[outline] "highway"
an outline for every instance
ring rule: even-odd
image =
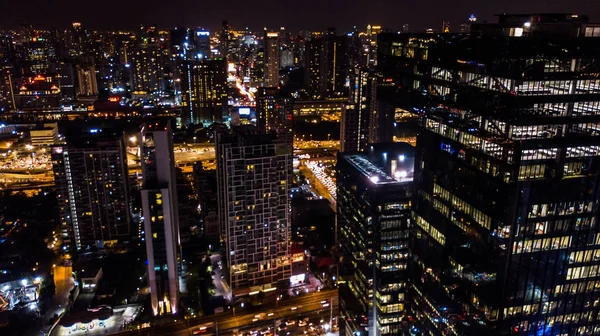
[[[299,169],[302,174],[307,178],[311,185],[312,189],[316,194],[325,198],[329,201],[330,205],[334,212],[336,211],[336,201],[335,197],[331,194],[329,190],[319,178],[308,168],[307,163],[311,162],[332,161],[336,159],[333,157],[326,157],[322,158],[317,158],[305,160],[301,160]]]
[[[249,309],[235,309],[235,317],[232,310],[223,313],[177,322],[166,325],[119,333],[112,335],[121,336],[132,336],[136,335],[153,336],[165,336],[169,335],[178,336],[189,336],[202,327],[206,328],[206,333],[211,334],[226,335],[230,334],[238,329],[248,329],[257,328],[262,326],[273,325],[276,320],[310,314],[320,314],[337,316],[338,298],[338,291],[336,289],[307,294],[302,296],[280,301],[275,304],[271,304],[272,308],[261,306]],[[321,301],[325,300],[333,306],[331,307],[324,307]]]

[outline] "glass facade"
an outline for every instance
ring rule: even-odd
[[[413,285],[415,314],[434,334],[477,335],[484,333],[535,335],[590,335],[600,333],[600,288],[597,280],[600,257],[596,254],[600,228],[597,223],[600,197],[600,160],[598,154],[600,111],[600,42],[597,38],[556,36],[549,32],[543,35],[511,37],[476,34],[470,36],[384,34],[380,36],[379,60],[382,70],[394,75],[401,87],[398,91],[402,107],[421,116],[421,128],[417,139],[414,214],[416,229],[412,246],[416,268]]]
[[[410,228],[413,222],[411,218],[412,174],[412,150],[402,144],[387,149],[383,152],[371,147],[369,154],[342,154],[338,155],[337,176],[337,211],[340,261],[339,266],[341,288],[340,293],[344,317],[346,334],[352,334],[355,330],[375,335],[399,335],[402,331],[402,323],[406,310],[406,293],[409,279],[408,268],[410,258],[409,245]]]

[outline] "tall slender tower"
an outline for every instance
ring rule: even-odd
[[[141,131],[141,146],[143,181],[142,192],[142,203],[149,281],[151,293],[151,303],[154,315],[176,314],[178,306],[178,264],[177,260],[180,243],[175,171],[175,164],[171,128],[169,122],[153,122],[144,124]]]
[[[411,214],[412,184],[414,172],[414,149],[406,143],[382,143],[369,145],[366,151],[361,153],[339,153],[337,164],[337,188],[339,197],[337,205],[339,269],[342,315],[348,317],[342,319],[347,335],[349,330],[355,335],[360,334],[374,336],[403,334],[403,325],[397,321],[401,320],[410,304],[408,293],[410,253],[409,248],[409,239],[411,227]]]
[[[264,42],[265,58],[265,86],[271,87],[275,87],[279,86],[280,53],[279,32],[265,32]]]

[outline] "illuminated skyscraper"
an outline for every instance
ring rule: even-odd
[[[324,80],[322,80],[324,66],[322,66],[324,49],[323,46],[324,39],[320,36],[312,36],[305,44],[305,53],[304,62],[306,77],[306,85],[315,97],[324,98],[326,89],[324,84]]]
[[[81,133],[70,129],[66,136],[66,144],[52,147],[52,158],[62,234],[66,249],[73,247],[78,251],[84,252],[94,248],[102,249],[130,240],[130,212],[128,178],[125,144],[122,131],[96,128],[82,128]]]
[[[78,95],[90,96],[98,94],[98,90],[96,72],[94,66],[83,66],[77,65],[76,67],[78,79],[78,89],[77,91]]]
[[[364,153],[339,153],[337,164],[337,201],[338,249],[340,257],[339,272],[341,283],[340,290],[342,335],[402,335],[402,320],[406,313],[410,301],[407,297],[410,281],[408,269],[410,261],[409,245],[410,231],[412,226],[411,213],[412,187],[414,164],[414,148],[404,143],[374,144]]]
[[[144,27],[142,26],[136,37],[137,37],[136,43],[129,50],[130,54],[132,87],[133,91],[158,93],[163,92],[166,88],[165,78],[166,69],[170,61],[167,40],[159,38],[156,27]],[[185,48],[185,41],[182,48],[187,52],[192,53],[195,52],[189,48]],[[192,34],[186,30],[186,33]],[[188,43],[193,43],[193,40]]]
[[[264,86],[269,87],[279,87],[280,54],[280,49],[279,32],[265,32],[264,40],[265,62],[265,73]]]
[[[233,290],[234,294],[246,291],[268,291],[275,290],[279,281],[288,280],[291,275],[290,246],[291,230],[291,212],[289,198],[292,179],[292,148],[287,144],[277,143],[275,134],[261,134],[252,126],[235,128],[230,132],[222,132],[217,134],[216,146],[219,218],[221,223],[221,238],[225,243],[225,249],[230,269],[228,282]]]
[[[202,123],[207,123],[220,122],[227,111],[227,72],[225,59],[221,58],[214,58],[216,59],[197,61],[186,61],[182,62],[180,68],[182,72],[182,96],[183,104],[187,109],[187,121],[195,124]]]
[[[343,105],[340,128],[340,152],[356,152],[363,151],[366,147],[368,140],[367,132],[368,130],[368,121],[369,99],[370,91],[376,89],[375,78],[370,70],[366,68],[362,68],[354,72],[352,79],[353,84],[350,97],[349,102]]]
[[[367,68],[362,68],[355,71],[352,77],[353,83],[349,102],[344,104],[341,118],[340,149],[343,152],[351,152],[364,151],[368,144],[375,143],[392,142],[394,129],[394,106],[385,101],[379,96],[388,97],[394,94],[393,88],[394,84],[391,78],[384,78],[381,74]]]
[[[292,145],[293,138],[293,132],[292,127],[293,119],[290,99],[282,97],[279,88],[274,88],[260,87],[256,96],[256,111],[257,125],[259,132],[266,133],[276,133],[279,141]]]
[[[348,91],[347,83],[349,72],[349,55],[351,38],[345,35],[337,35],[335,28],[329,28],[327,33],[323,35],[315,35],[308,41],[305,49],[306,55],[305,60],[307,72],[307,81],[308,87],[312,90],[314,95],[322,98],[329,97],[343,97],[347,95]]]
[[[75,84],[77,79],[76,67],[72,62],[64,61],[59,61],[57,64],[57,78],[60,90],[61,98],[64,101],[71,101],[75,100],[78,94],[78,89]],[[86,77],[92,75],[92,73],[86,73]],[[95,78],[96,73],[93,73]],[[92,79],[86,78],[90,81]]]
[[[325,69],[324,69],[326,93],[327,97],[347,97],[348,91],[347,83],[349,72],[349,54],[350,38],[346,35],[337,35],[335,28],[329,28],[327,33],[324,38],[324,50],[323,57]]]
[[[179,292],[178,279],[178,272],[179,268],[178,259],[180,249],[178,205],[176,187],[175,165],[172,134],[170,123],[166,122],[150,122],[142,126],[140,149],[142,157],[142,168],[143,182],[141,194],[148,269],[148,275],[153,315],[173,314],[177,313]]]
[[[63,49],[59,55],[63,58],[67,58],[72,60],[81,61],[83,56],[83,55],[87,53],[86,46],[88,39],[87,33],[80,22],[73,22],[70,28],[66,29],[63,34],[63,38],[62,45]]]
[[[6,66],[0,66],[0,112],[13,111],[17,110],[15,98],[14,93],[14,89],[12,81],[12,76],[13,68]]]
[[[220,42],[220,56],[226,60],[228,59],[230,31],[231,28],[227,20],[223,20],[222,23],[221,27]]]
[[[52,73],[55,71],[56,52],[54,43],[50,39],[49,34],[44,34],[37,31],[31,38],[23,42],[21,48],[21,54],[24,67],[24,71],[26,75],[33,75],[40,74],[44,75]]]
[[[196,53],[196,58],[200,60],[208,59],[212,58],[210,43],[210,32],[203,29],[196,31],[195,41],[197,54]]]
[[[367,44],[368,52],[368,65],[373,66],[371,65],[376,65],[377,61],[376,56],[377,58],[377,38],[378,34],[382,32],[382,26],[378,25],[367,25],[367,40],[368,46]]]
[[[420,113],[421,123],[416,147],[414,215],[415,231],[413,247],[415,302],[420,306],[416,315],[429,334],[482,335],[592,335],[599,332],[600,252],[600,156],[598,124],[600,120],[600,82],[596,75],[600,70],[600,45],[593,34],[600,33],[600,24],[589,23],[586,16],[569,14],[502,14],[495,24],[472,24],[470,36],[384,34],[380,42],[379,64],[403,85],[398,95],[401,108]]]

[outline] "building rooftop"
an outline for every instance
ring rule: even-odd
[[[231,129],[226,129],[219,133],[219,139],[218,144],[232,144],[240,146],[246,146],[261,145],[274,144],[276,139],[276,134],[268,133],[260,133],[257,127],[253,125],[242,125],[234,127]]]
[[[412,182],[414,177],[414,147],[407,143],[397,142],[393,143],[380,143],[370,144],[367,152],[351,153],[342,153],[341,157],[354,167],[374,184],[387,184]]]
[[[373,183],[378,185],[383,184],[400,183],[402,182],[395,179],[386,173],[381,169],[371,162],[364,156],[360,154],[352,154],[344,156],[344,158]]]

